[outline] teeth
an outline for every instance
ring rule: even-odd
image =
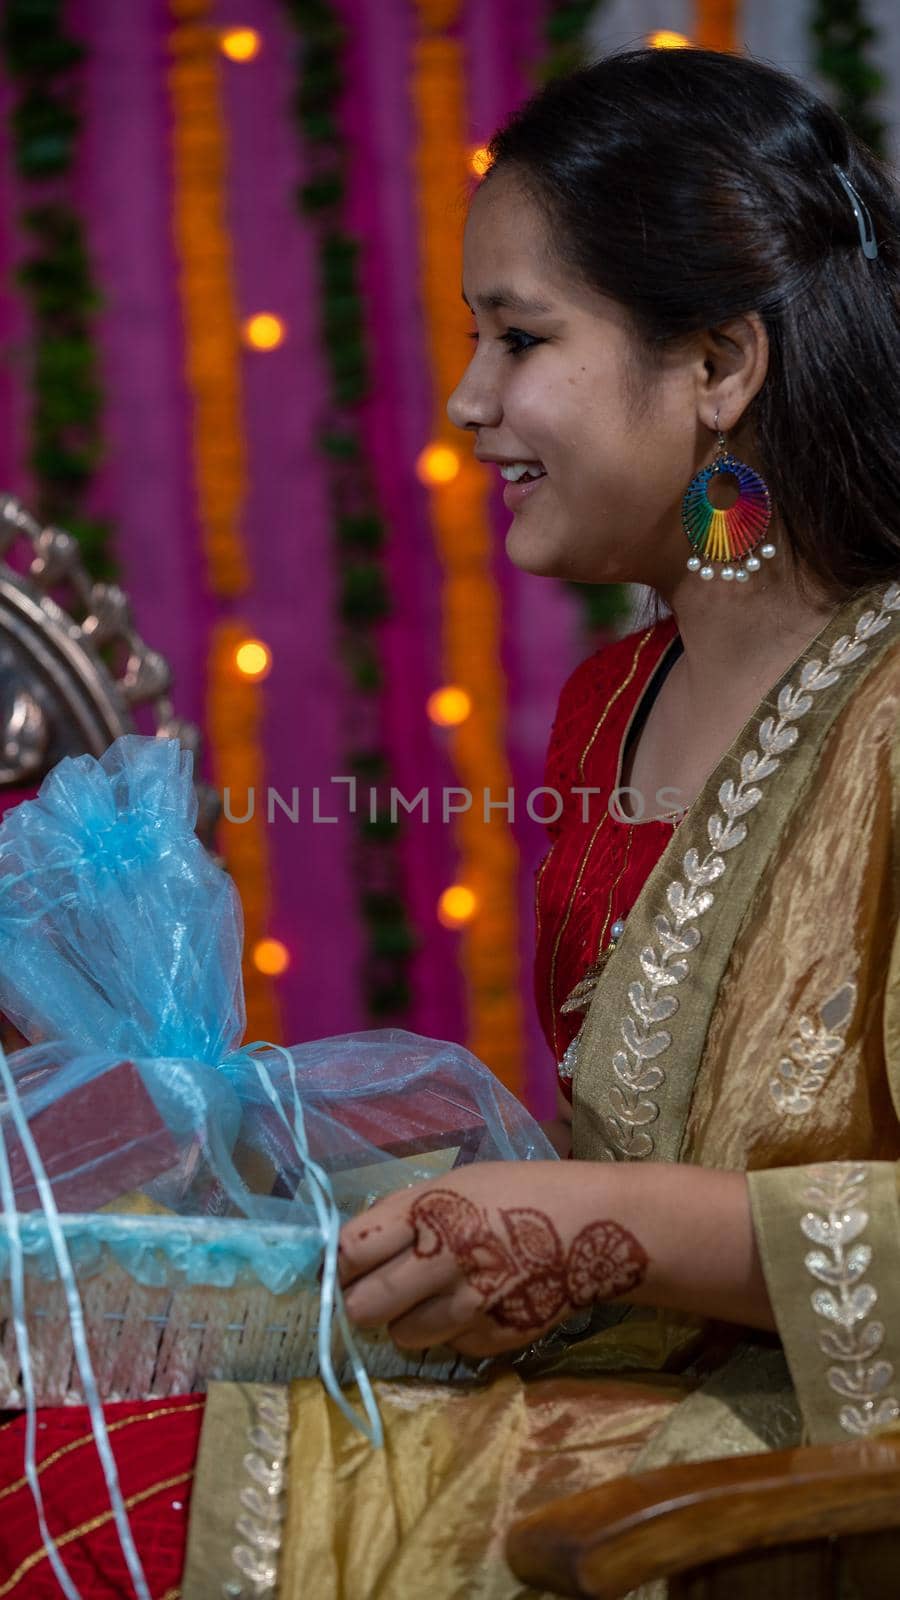
[[[500,469],[501,475],[506,481],[515,482],[527,474],[535,476],[542,475],[544,470],[539,463],[514,463],[510,465],[501,465]]]

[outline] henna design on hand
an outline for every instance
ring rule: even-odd
[[[535,1208],[498,1209],[509,1240],[508,1246],[492,1229],[486,1211],[454,1190],[432,1189],[413,1202],[408,1220],[414,1232],[414,1253],[423,1259],[437,1256],[443,1248],[450,1249],[465,1277],[483,1298],[485,1312],[503,1326],[532,1333],[558,1317],[568,1303],[574,1308],[620,1296],[637,1287],[646,1274],[649,1259],[634,1235],[610,1218],[590,1223],[579,1232],[566,1255],[558,1233],[549,1216]]]
[[[426,1258],[435,1256],[446,1246],[451,1250],[466,1277],[486,1300],[498,1291],[502,1284],[516,1276],[516,1266],[512,1257],[488,1226],[486,1213],[465,1197],[449,1190],[433,1189],[415,1202],[409,1219],[415,1233],[414,1254]]]
[[[574,1306],[584,1306],[594,1301],[615,1298],[638,1286],[645,1276],[648,1260],[645,1252],[631,1233],[612,1220],[590,1223],[577,1235],[570,1249],[568,1264],[568,1278],[569,1296]]]

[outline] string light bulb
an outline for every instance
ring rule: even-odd
[[[266,976],[275,977],[281,976],[290,967],[290,954],[286,946],[279,940],[267,937],[259,940],[253,946],[251,959],[257,970]]]
[[[278,347],[285,341],[286,329],[283,320],[274,314],[262,312],[253,315],[244,322],[243,329],[244,342],[251,348],[261,351],[269,351]]]
[[[272,665],[272,653],[268,646],[261,640],[254,638],[248,638],[240,642],[236,647],[234,653],[235,666],[241,676],[256,681],[261,681],[269,675]]]
[[[692,42],[686,35],[672,30],[658,30],[648,35],[646,42],[649,47],[659,49],[693,48]]]
[[[466,720],[472,711],[472,700],[467,691],[457,685],[446,685],[430,694],[426,704],[427,717],[437,726],[444,727],[457,726]]]
[[[487,172],[491,164],[491,159],[487,147],[479,146],[470,152],[468,163],[471,172],[480,179]]]
[[[450,483],[457,477],[460,470],[460,459],[458,451],[449,445],[431,444],[421,451],[416,462],[416,473],[422,483],[430,486]]]
[[[478,910],[478,899],[472,890],[463,884],[454,884],[444,890],[438,901],[437,916],[442,925],[448,928],[458,928],[469,922]]]
[[[225,29],[220,36],[220,47],[223,54],[230,60],[239,64],[244,64],[254,59],[260,53],[262,42],[259,33],[254,29],[247,27]]]

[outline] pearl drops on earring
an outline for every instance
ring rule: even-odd
[[[693,550],[686,563],[688,569],[709,582],[715,575],[714,561],[719,563],[722,581],[746,582],[751,574],[760,569],[762,559],[771,559],[776,553],[776,546],[770,542],[762,543],[771,518],[769,490],[763,479],[750,467],[727,452],[725,435],[718,429],[718,410],[716,414],[717,450],[713,462],[695,475],[682,499],[682,526]],[[734,504],[724,511],[712,505],[707,492],[708,480],[720,473],[732,474],[738,481],[739,495]]]

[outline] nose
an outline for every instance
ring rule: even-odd
[[[461,430],[476,430],[482,428],[494,428],[498,425],[500,409],[498,397],[484,381],[476,378],[474,361],[469,364],[448,400],[445,412],[453,425]]]

